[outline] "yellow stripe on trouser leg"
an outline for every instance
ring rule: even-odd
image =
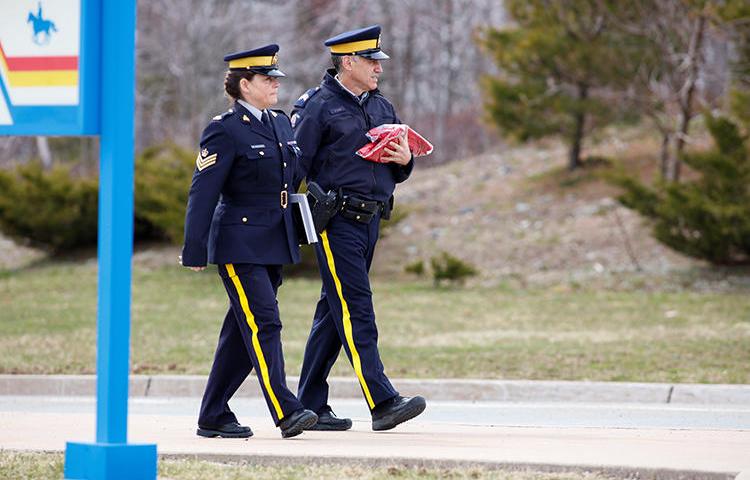
[[[247,297],[239,278],[236,273],[232,264],[226,264],[227,271],[235,286],[239,296],[242,309],[246,317],[246,320],[252,332],[252,344],[257,357],[261,373],[262,380],[277,414],[278,419],[281,420],[284,415],[276,396],[272,389],[270,382],[270,378],[266,362],[261,347],[258,336],[258,328],[253,314],[250,309]]]
[[[321,234],[322,242],[327,259],[327,263],[335,284],[338,296],[340,300],[342,308],[342,317],[345,336],[351,353],[353,366],[356,374],[357,375],[369,405],[372,410],[375,406],[368,387],[363,376],[360,357],[355,346],[350,315],[347,303],[343,296],[342,287],[336,272],[333,256],[325,229]]]

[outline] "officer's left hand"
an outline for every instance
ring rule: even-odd
[[[381,157],[381,160],[388,162],[393,162],[402,165],[408,164],[411,159],[411,154],[408,142],[408,136],[405,132],[398,142],[392,140],[384,150],[386,154]]]
[[[204,266],[189,266],[186,268],[188,268],[193,271],[197,272],[205,270],[206,267]],[[178,256],[178,262],[182,265],[184,266],[182,262],[182,255]]]

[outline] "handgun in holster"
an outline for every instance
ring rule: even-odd
[[[339,192],[330,191],[326,192],[315,182],[309,182],[307,185],[307,195],[316,232],[320,234],[326,227],[332,217],[335,216],[340,208],[343,195]]]

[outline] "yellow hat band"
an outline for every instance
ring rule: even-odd
[[[276,56],[258,56],[254,57],[248,57],[232,60],[229,63],[229,69],[242,68],[254,67],[263,66],[271,66],[275,64]]]
[[[369,39],[360,41],[344,43],[330,46],[331,53],[340,54],[350,54],[361,51],[378,48],[378,39]]]

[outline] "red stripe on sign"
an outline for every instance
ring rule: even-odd
[[[5,57],[9,70],[14,71],[38,71],[42,70],[46,71],[61,70],[78,70],[78,57],[73,56],[61,57]]]
[[[12,71],[43,71],[66,70],[78,70],[78,56],[61,56],[29,57],[7,57],[0,42],[0,56],[4,57],[8,69]]]

